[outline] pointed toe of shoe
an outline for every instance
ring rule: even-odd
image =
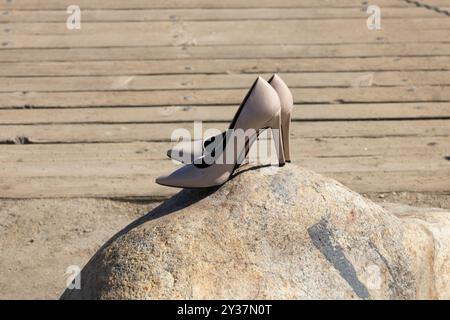
[[[160,176],[155,180],[156,183],[165,186],[178,188],[182,188],[184,187],[183,180],[179,172],[180,169],[178,169],[173,172],[169,174]]]
[[[163,176],[156,178],[155,182],[160,185],[168,187],[179,188],[185,188],[185,187],[184,183],[180,182],[179,180],[175,179],[169,175],[165,175],[167,176]]]
[[[167,175],[162,175],[156,179],[156,183],[165,186],[180,188],[190,187],[189,184],[195,182],[195,177],[194,173],[195,169],[193,166],[189,164],[177,169],[171,173]]]
[[[167,178],[170,176],[166,175],[162,175],[164,176],[157,177],[155,181],[157,184],[165,186],[170,186],[170,179]]]

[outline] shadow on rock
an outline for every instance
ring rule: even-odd
[[[99,254],[105,250],[109,245],[118,239],[118,238],[145,223],[150,221],[170,214],[188,207],[209,196],[218,190],[221,187],[211,187],[213,188],[197,189],[184,189],[151,211],[131,223],[117,233],[104,244],[100,248],[88,262],[82,270],[81,275],[85,274],[95,262]],[[74,290],[66,289],[59,299],[81,299],[82,297],[77,295],[79,290]],[[83,277],[81,280],[83,285]]]

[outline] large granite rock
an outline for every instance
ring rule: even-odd
[[[422,211],[406,207],[391,207],[388,211],[337,182],[293,165],[287,165],[283,168],[267,167],[260,168],[250,167],[241,169],[233,179],[220,188],[213,190],[184,190],[142,218],[126,228],[103,246],[81,273],[81,290],[67,290],[61,298],[73,299],[257,299],[383,299],[450,298],[450,213],[440,210]]]

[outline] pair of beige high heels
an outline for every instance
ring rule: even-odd
[[[278,157],[279,167],[291,161],[289,132],[293,105],[293,95],[285,83],[278,75],[274,75],[267,81],[260,77],[256,79],[237,111],[227,131],[217,136],[204,140],[197,140],[191,143],[180,144],[175,148],[168,151],[168,156],[186,164],[168,175],[157,177],[156,183],[167,186],[182,188],[206,188],[221,185],[230,179],[234,171],[244,160],[251,146],[258,136],[261,130],[271,128]],[[239,136],[243,133],[245,138],[240,140]],[[243,143],[236,143],[236,140],[243,141]]]

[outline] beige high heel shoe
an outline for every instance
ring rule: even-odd
[[[281,105],[281,128],[283,144],[284,154],[286,162],[291,162],[290,141],[290,130],[291,114],[293,107],[293,97],[291,91],[281,77],[274,73],[268,81],[268,82],[276,91],[279,97]],[[219,142],[223,139],[224,133],[220,134],[221,135],[209,137],[203,140],[185,141],[180,142],[173,148],[167,151],[167,156],[173,159],[186,164],[192,162],[203,155],[204,151],[210,144]]]
[[[269,83],[260,77],[258,77],[253,84],[240,106],[224,136],[223,143],[216,145],[215,152],[211,152],[207,155],[195,159],[194,163],[186,165],[167,175],[156,178],[156,183],[167,186],[183,188],[203,188],[217,186],[226,182],[232,175],[234,171],[245,158],[246,154],[255,140],[258,130],[270,128],[272,129],[278,156],[279,166],[283,166],[285,162],[281,130],[282,121],[280,99],[277,93]],[[244,142],[236,144],[236,139]],[[240,140],[242,134],[246,137]]]

